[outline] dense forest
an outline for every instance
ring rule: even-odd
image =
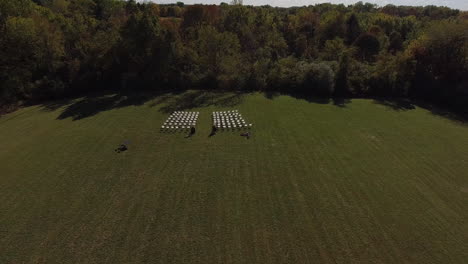
[[[350,6],[326,4],[304,7],[284,8],[244,6],[237,3],[214,5],[185,5],[181,2],[170,5],[118,0],[1,0],[0,5],[0,104],[11,106],[82,94],[102,90],[127,91],[143,89],[157,91],[193,89],[258,91],[302,94],[308,96],[347,97],[388,97],[417,99],[446,105],[468,113],[468,13],[443,7],[410,7],[389,5],[382,7],[360,2]]]

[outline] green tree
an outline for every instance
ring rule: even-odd
[[[389,44],[389,51],[393,52],[400,51],[402,48],[403,44],[403,40],[401,34],[395,31],[391,33],[389,39],[390,43]]]
[[[334,61],[338,61],[341,57],[342,53],[346,51],[347,48],[343,40],[344,39],[338,38],[335,39],[326,41],[323,48],[320,53],[320,58],[323,60]]]
[[[241,61],[239,40],[235,34],[228,32],[218,32],[213,26],[203,26],[198,31],[198,37],[194,44],[193,48],[197,53],[197,63],[204,81],[208,81],[210,86],[226,88],[233,86],[238,79],[238,72]]]
[[[1,102],[33,101],[96,90],[121,87],[134,89],[147,88],[159,89],[171,87],[186,89],[194,87],[232,89],[255,89],[339,96],[359,95],[406,96],[459,105],[466,101],[468,83],[466,13],[441,7],[414,7],[388,6],[377,9],[375,5],[359,3],[349,6],[328,4],[284,9],[267,6],[256,7],[239,5],[239,0],[233,5],[194,5],[186,6],[181,3],[160,6],[146,1],[128,0],[2,0],[0,4],[0,98]]]
[[[9,16],[20,16],[27,17],[31,15],[34,9],[34,3],[29,0],[3,0],[1,1],[0,2],[0,25],[4,24]]]
[[[0,81],[1,97],[4,101],[11,102],[20,99],[25,99],[30,97],[33,86],[33,75],[36,69],[38,60],[41,56],[40,41],[35,23],[31,18],[13,17],[8,17],[5,22],[5,26],[2,37],[0,39],[0,64],[1,68],[0,75]]]
[[[350,52],[348,51],[342,53],[339,63],[338,68],[336,75],[335,88],[333,95],[335,97],[346,97],[350,95],[349,86],[349,70],[351,62],[351,59]]]
[[[122,38],[118,46],[118,51],[119,55],[116,62],[122,73],[122,86],[126,88],[138,84],[147,86],[157,81],[163,61],[160,60],[162,43],[164,43],[162,39],[162,31],[157,17],[151,14],[148,10],[141,13],[132,14],[128,21],[123,27],[121,33]]]
[[[346,42],[348,45],[353,43],[359,36],[362,32],[359,22],[355,14],[353,12],[346,21]]]
[[[368,33],[362,33],[356,40],[353,45],[357,47],[358,49],[358,55],[363,59],[368,61],[373,60],[375,55],[380,51],[380,45],[379,41],[375,35]]]
[[[218,22],[220,18],[220,11],[218,7],[213,5],[208,6],[200,5],[193,5],[188,7],[187,7],[184,13],[182,26],[185,30],[190,27],[194,28],[198,28],[204,25],[212,25]]]
[[[335,75],[333,71],[329,65],[324,63],[312,63],[308,65],[303,86],[305,87],[304,92],[308,94],[312,94],[316,95],[329,97],[333,95],[335,86]]]
[[[415,85],[413,86],[410,95],[416,97],[434,98],[448,104],[453,104],[462,109],[468,101],[468,30],[468,21],[453,22],[449,21],[443,22],[433,23],[423,35],[418,39],[411,43],[408,51],[413,59],[417,61],[416,68]]]
[[[327,40],[333,39],[337,37],[343,38],[345,34],[345,29],[344,16],[342,13],[335,11],[331,11],[324,14],[323,15],[320,22],[320,37],[322,45]]]

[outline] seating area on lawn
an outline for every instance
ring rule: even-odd
[[[161,130],[166,131],[187,130],[191,128],[196,126],[199,114],[199,112],[176,111],[175,111],[168,118],[161,127]]]
[[[228,111],[216,111],[212,113],[212,119],[213,125],[216,129],[225,130],[233,130],[248,129],[252,128],[253,124],[247,123],[243,117],[238,110],[232,110]],[[196,127],[199,115],[199,112],[175,111],[170,115],[161,127],[161,131],[170,132],[189,130]]]
[[[245,128],[250,129],[253,125],[246,122],[242,116],[238,111],[239,110],[231,110],[229,111],[223,111],[213,112],[212,114],[212,118],[213,124],[216,128],[224,130],[225,129],[243,129]]]

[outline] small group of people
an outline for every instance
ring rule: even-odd
[[[212,130],[210,136],[209,134],[210,137],[215,135],[217,133],[218,129],[214,124],[212,127]]]
[[[124,144],[121,144],[117,149],[116,147],[115,152],[119,153],[124,151],[128,150],[128,149],[127,145],[123,143]]]
[[[125,142],[119,145],[114,151],[118,153],[128,150],[128,141]],[[188,138],[192,136],[196,133],[196,130],[194,126],[190,127],[190,131],[186,138]],[[212,136],[216,134],[218,130],[218,128],[214,125],[213,124],[212,129],[210,136]],[[251,135],[250,132],[244,132],[246,133],[241,133],[241,136],[245,137],[248,139],[249,139]]]
[[[186,138],[193,136],[196,132],[196,131],[195,127],[191,126],[193,127],[190,127],[190,131],[188,135],[187,134]]]
[[[125,141],[117,147],[114,151],[118,153],[128,150],[128,145],[131,143],[129,142],[131,141],[127,140]]]
[[[214,125],[212,126],[212,130],[210,136],[210,137],[215,135],[217,133],[218,129],[218,127]],[[241,133],[240,135],[247,138],[248,139],[250,138],[251,134],[250,132],[243,132],[245,133]]]

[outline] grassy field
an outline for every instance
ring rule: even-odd
[[[188,92],[183,94],[152,96],[98,96],[25,108],[0,118],[0,263],[462,263],[468,263],[468,125],[433,114],[427,110],[362,99],[336,104],[325,101],[313,101],[285,96],[270,97],[259,94],[215,94]],[[210,138],[211,111],[238,109],[249,122],[254,123],[253,137],[248,140],[239,136],[240,132],[221,132]],[[201,111],[196,136],[186,139],[183,133],[160,133],[159,128],[170,112],[179,109]],[[131,140],[130,150],[119,154],[113,150],[124,140]]]

